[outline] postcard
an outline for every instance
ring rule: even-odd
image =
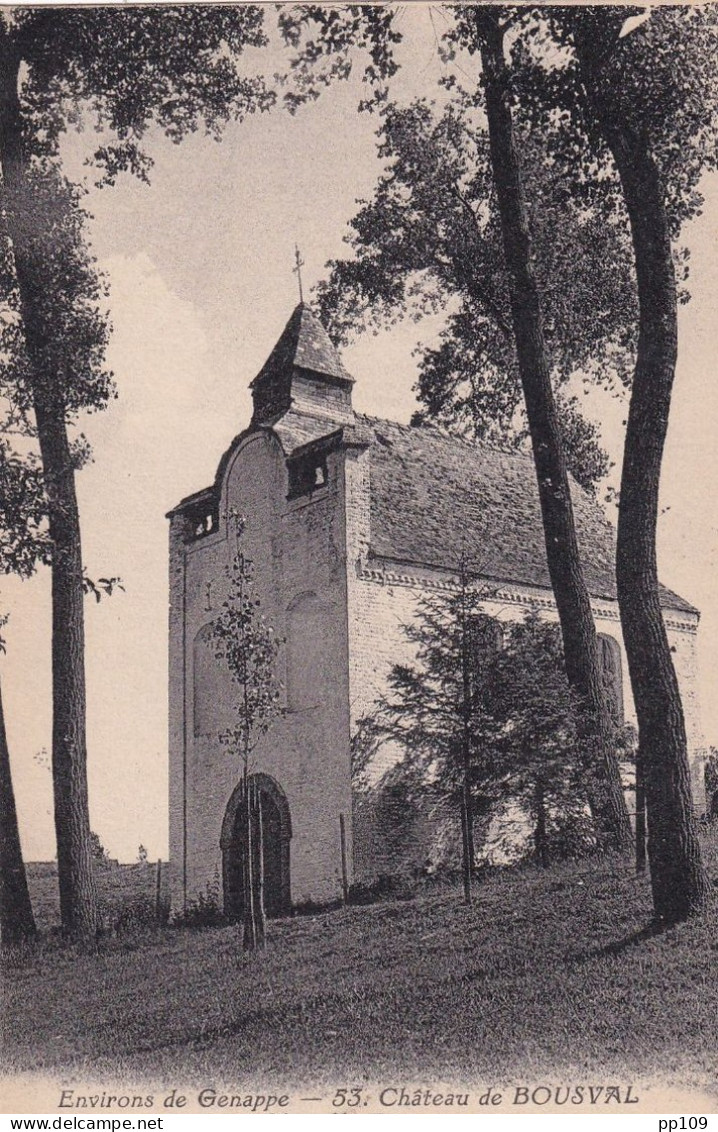
[[[0,547],[4,1113],[54,1115],[60,1127],[162,1128],[162,1116],[324,1113],[680,1115],[701,1130],[716,1111],[716,885],[718,881],[718,575],[716,321],[718,204],[716,6],[209,3],[1,6]]]

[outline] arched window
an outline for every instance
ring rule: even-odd
[[[287,707],[290,712],[314,708],[321,702],[327,686],[327,659],[330,627],[328,606],[311,591],[294,598],[287,611]]]
[[[208,623],[201,628],[195,638],[193,648],[193,732],[195,737],[217,733],[226,727],[231,716],[233,692],[233,686],[229,672],[225,662],[216,656],[216,647],[213,635],[213,623]]]
[[[615,638],[605,634],[598,634],[599,657],[605,685],[608,695],[610,708],[614,719],[619,725],[624,723],[624,708],[621,654],[619,645]]]

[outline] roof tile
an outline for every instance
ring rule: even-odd
[[[384,558],[447,569],[457,569],[463,556],[470,569],[485,578],[550,588],[542,520],[532,456],[486,444],[462,441],[430,427],[415,428],[360,415],[356,416],[373,437],[369,451],[371,471],[371,553]],[[572,497],[585,577],[591,595],[598,598],[615,599],[615,531],[597,503],[573,481]],[[662,586],[661,603],[666,608],[694,612],[694,606]]]

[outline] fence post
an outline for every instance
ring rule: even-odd
[[[156,863],[155,888],[155,913],[156,919],[159,923],[161,919],[161,899],[162,877],[162,862],[159,858]]]
[[[343,901],[345,905],[348,901],[348,880],[347,863],[346,840],[345,818],[342,812],[339,816],[340,828],[341,860],[342,878],[342,885]]]

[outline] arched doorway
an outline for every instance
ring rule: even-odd
[[[259,789],[262,823],[262,848],[264,871],[264,904],[267,917],[277,917],[288,914],[291,908],[290,877],[290,858],[291,820],[287,799],[279,784],[266,774],[250,775],[250,783]],[[241,919],[244,899],[242,865],[245,836],[242,784],[235,789],[228,803],[222,827],[221,843],[223,866],[224,913],[233,922]]]

